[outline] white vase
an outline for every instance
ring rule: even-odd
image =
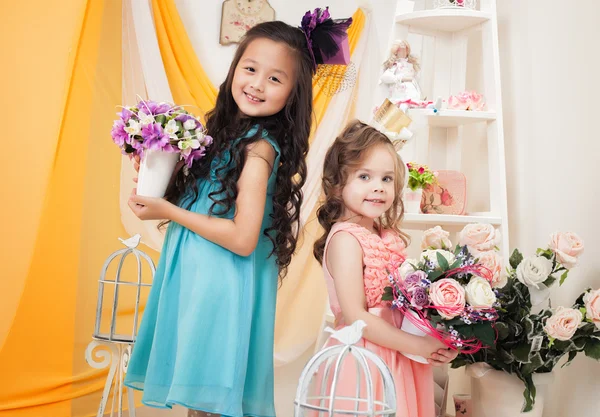
[[[549,386],[554,381],[554,373],[533,374],[533,379],[536,389],[535,405],[531,411],[526,413],[521,412],[524,402],[523,393],[525,389],[524,383],[514,375],[493,369],[486,364],[479,363],[467,366],[467,374],[471,376],[471,398],[474,417],[542,417],[545,397]]]
[[[406,332],[410,334],[422,337],[426,336],[426,333],[416,326],[415,326],[411,320],[406,317],[410,314],[414,319],[421,320],[421,318],[415,312],[411,310],[407,310],[404,316],[405,316],[402,322],[401,330]],[[404,353],[401,353],[406,357],[416,362],[427,364],[427,359],[421,356]]]
[[[137,194],[141,196],[154,197],[163,197],[173,173],[176,165],[180,157],[179,153],[156,151],[146,151],[140,165],[137,188]]]
[[[410,213],[414,214],[417,213],[421,213],[421,202],[423,191],[423,189],[418,189],[415,191],[413,191],[408,187],[404,189],[403,198],[405,213]]]

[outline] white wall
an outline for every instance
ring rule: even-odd
[[[596,43],[600,37],[600,2],[596,0],[563,1],[559,0],[498,0],[503,103],[507,156],[508,192],[511,244],[531,251],[547,242],[548,235],[556,230],[575,231],[586,241],[586,251],[579,267],[573,271],[566,283],[552,297],[554,305],[570,304],[585,286],[600,288],[600,217],[598,213],[600,199],[599,174],[600,142],[598,132],[597,100],[600,95],[600,49]],[[558,370],[543,417],[599,416],[600,404],[600,364],[579,356],[571,366]]]

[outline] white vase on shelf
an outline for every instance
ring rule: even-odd
[[[405,213],[415,214],[417,213],[421,213],[421,204],[423,189],[419,188],[414,191],[407,187],[406,187],[404,191],[403,196],[404,207]]]

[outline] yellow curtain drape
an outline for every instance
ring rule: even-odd
[[[26,264],[8,268],[9,275],[3,275],[0,307],[16,296],[13,314],[2,314],[0,341],[0,416],[21,417],[47,417],[90,416],[96,414],[106,372],[94,370],[85,361],[84,353],[93,331],[99,272],[106,257],[121,246],[116,237],[126,236],[121,224],[116,186],[119,182],[121,155],[108,134],[121,100],[121,1],[67,0],[58,8],[45,1],[39,0],[26,8],[14,2],[7,5],[11,19],[5,19],[15,39],[20,39],[20,56],[14,60],[23,74],[0,77],[13,85],[3,89],[15,111],[19,131],[10,136],[20,140],[20,144],[31,142],[30,153],[15,150],[0,168],[4,178],[26,177],[27,189],[16,179],[21,191],[13,192],[19,213],[4,217],[9,227],[8,243],[29,238],[33,247],[16,255],[10,249],[2,250],[4,266],[25,260]],[[24,21],[32,22],[31,8],[39,18],[38,24],[24,25]],[[40,206],[34,210],[25,206],[31,204]],[[10,71],[12,66],[4,66],[2,71]],[[27,217],[35,210],[37,218]],[[12,283],[14,288],[4,288]]]

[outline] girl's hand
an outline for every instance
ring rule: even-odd
[[[442,366],[450,362],[456,358],[458,354],[458,351],[448,348],[443,348],[432,354],[428,361],[430,365],[435,366]]]
[[[169,218],[169,209],[174,205],[162,198],[138,196],[136,193],[136,189],[133,189],[132,193],[128,202],[129,206],[135,215],[142,220],[163,220]]]

